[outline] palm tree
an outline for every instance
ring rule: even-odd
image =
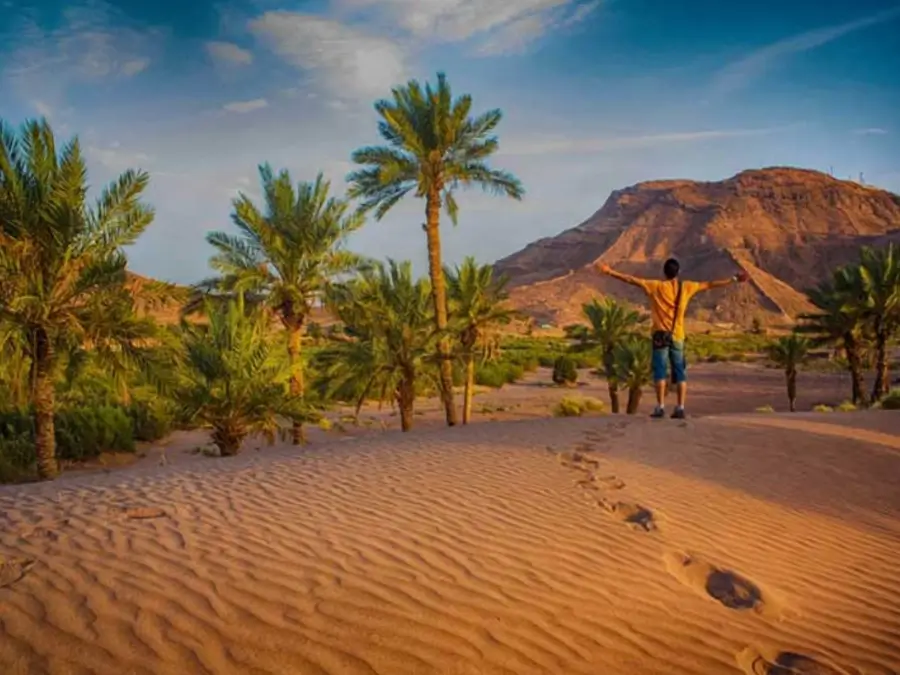
[[[808,360],[811,342],[795,332],[790,335],[780,338],[768,347],[768,356],[773,363],[784,369],[789,403],[790,412],[795,412],[797,375],[798,367]]]
[[[245,293],[248,301],[262,302],[278,317],[288,334],[288,351],[292,372],[290,386],[292,395],[303,399],[305,389],[301,349],[303,328],[316,301],[320,299],[333,279],[354,269],[360,259],[343,248],[347,237],[362,225],[362,215],[348,213],[348,202],[330,196],[330,184],[320,173],[314,182],[301,182],[295,188],[287,171],[283,170],[276,176],[269,165],[259,166],[265,204],[262,210],[244,193],[234,200],[232,220],[239,230],[238,236],[222,232],[210,232],[206,240],[217,250],[209,264],[221,275],[198,284],[197,290],[203,292],[218,291],[226,294]],[[302,423],[298,421],[293,427],[292,441],[296,445],[305,441]]]
[[[445,269],[444,274],[447,284],[450,312],[450,326],[458,341],[462,359],[465,365],[463,424],[468,424],[470,420],[475,380],[475,366],[476,348],[492,327],[508,323],[516,313],[502,304],[508,297],[505,288],[506,282],[504,278],[494,279],[492,265],[478,265],[473,257],[467,257],[462,264],[454,269]]]
[[[260,307],[246,308],[242,294],[221,303],[214,303],[207,298],[204,308],[209,324],[184,324],[184,361],[187,383],[176,394],[182,419],[200,423],[211,428],[213,441],[223,457],[239,453],[244,440],[253,433],[262,433],[272,443],[280,430],[279,417],[295,420],[310,419],[314,413],[305,401],[289,393],[288,382],[294,372],[288,363],[276,352],[274,343],[269,338],[269,317]]]
[[[888,346],[890,339],[900,326],[900,251],[892,243],[883,248],[875,249],[866,247],[861,250],[858,270],[860,293],[863,314],[871,325],[874,336],[875,362],[875,380],[871,396],[873,402],[880,400],[890,389]]]
[[[618,390],[618,381],[616,376],[615,347],[623,341],[634,335],[637,327],[644,321],[641,314],[612,298],[608,298],[602,301],[595,299],[590,303],[583,305],[583,312],[590,324],[586,338],[587,343],[598,345],[602,351],[605,376],[607,380],[612,412],[617,414],[620,409]]]
[[[29,393],[35,416],[35,440],[39,478],[46,479],[58,475],[54,425],[55,398],[54,381],[61,355],[86,346],[107,363],[118,368],[140,366],[152,371],[153,364],[147,344],[156,334],[151,320],[138,318],[134,310],[134,296],[127,284],[125,246],[132,244],[153,220],[154,211],[139,200],[149,181],[146,173],[129,170],[103,190],[94,206],[87,203],[87,171],[77,138],[70,141],[58,152],[53,132],[46,120],[26,122],[18,134],[0,121],[0,321],[5,329],[16,332],[30,362]],[[149,283],[141,291],[149,296],[160,289]]]
[[[617,381],[625,386],[628,390],[628,399],[626,409],[626,413],[630,415],[636,414],[640,403],[643,387],[651,383],[651,359],[652,355],[650,342],[637,336],[632,336],[617,344],[613,350],[614,375]]]
[[[413,280],[410,262],[398,263],[389,259],[387,266],[377,263],[362,272],[358,278],[334,287],[329,294],[329,303],[354,339],[337,345],[334,357],[326,375],[334,390],[348,387],[357,393],[357,414],[366,398],[375,397],[381,402],[390,400],[396,403],[400,412],[402,431],[409,431],[412,427],[417,381],[429,374],[428,359],[433,352],[437,335],[434,330],[430,287],[426,280]]]
[[[441,255],[440,230],[440,212],[443,205],[453,224],[457,222],[458,206],[453,192],[460,187],[478,186],[487,191],[520,200],[524,193],[521,183],[510,173],[490,168],[485,161],[500,147],[493,133],[503,116],[500,110],[491,110],[477,117],[470,117],[472,98],[468,94],[453,99],[450,86],[444,74],[439,72],[436,85],[422,85],[414,80],[392,90],[392,100],[377,101],[375,108],[380,117],[379,132],[388,145],[361,148],[352,154],[353,162],[364,166],[348,176],[350,197],[362,199],[361,208],[364,212],[373,210],[378,221],[406,195],[411,193],[425,200],[426,231],[430,278],[436,328],[441,337],[437,345],[440,368],[440,388],[447,424],[453,426],[458,421],[453,401],[451,349],[446,333],[448,313]]]
[[[868,406],[868,399],[865,389],[863,359],[866,337],[865,333],[866,325],[860,308],[856,277],[851,268],[839,268],[834,274],[832,279],[807,292],[808,297],[818,311],[800,315],[801,322],[796,329],[799,333],[810,336],[813,345],[823,345],[840,344],[845,354],[851,379],[852,393],[852,401],[855,405]]]

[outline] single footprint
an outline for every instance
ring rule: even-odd
[[[819,658],[814,658],[803,654],[785,651],[773,652],[768,658],[755,649],[748,647],[738,654],[736,658],[738,664],[747,675],[851,675],[851,671],[845,670]]]
[[[651,510],[640,505],[622,501],[612,502],[602,497],[598,502],[598,505],[615,518],[631,525],[638,529],[649,532],[657,529],[654,516]]]
[[[558,458],[561,464],[565,467],[586,472],[590,472],[599,466],[599,461],[588,457],[582,452],[575,451],[573,452],[564,452],[559,454]]]
[[[26,558],[5,558],[0,555],[0,588],[9,586],[21,579],[35,563],[34,559]]]
[[[734,610],[751,610],[760,614],[770,614],[774,611],[769,598],[765,597],[761,589],[754,583],[732,571],[720,569],[696,557],[679,553],[667,553],[664,557],[666,568],[675,578],[698,593],[708,596],[728,608]]]
[[[596,483],[606,489],[615,490],[619,490],[625,488],[625,482],[614,475],[595,477]]]
[[[619,490],[625,488],[625,482],[614,475],[599,476],[592,472],[590,475],[584,478],[577,480],[576,484],[588,489],[598,489]]]

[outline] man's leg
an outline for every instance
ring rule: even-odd
[[[677,419],[681,419],[685,417],[685,406],[687,391],[686,361],[683,341],[675,344],[670,350],[670,357],[673,374],[673,380],[675,381],[677,390],[677,405],[672,417]]]
[[[652,372],[656,394],[657,404],[651,416],[655,418],[660,418],[664,416],[664,404],[667,391],[669,348],[658,349],[654,348],[652,354]]]

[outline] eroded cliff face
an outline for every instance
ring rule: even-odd
[[[562,325],[581,321],[581,304],[595,296],[608,294],[640,304],[641,292],[596,273],[591,266],[600,261],[632,274],[658,277],[665,258],[674,256],[681,261],[685,278],[708,279],[730,276],[739,262],[750,273],[751,283],[697,296],[691,307],[691,315],[700,319],[748,325],[755,318],[767,323],[787,323],[809,307],[803,291],[828,277],[834,268],[856,259],[860,246],[900,241],[900,196],[817,172],[787,167],[746,171],[719,183],[678,180],[645,182],[612,193],[602,208],[581,224],[554,237],[541,239],[496,263],[496,270],[509,276],[513,304],[539,321]]]

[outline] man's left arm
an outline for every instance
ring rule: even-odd
[[[719,280],[704,282],[697,282],[697,292],[716,289],[728,286],[737,283],[742,283],[748,281],[748,274],[742,270],[730,278]]]

